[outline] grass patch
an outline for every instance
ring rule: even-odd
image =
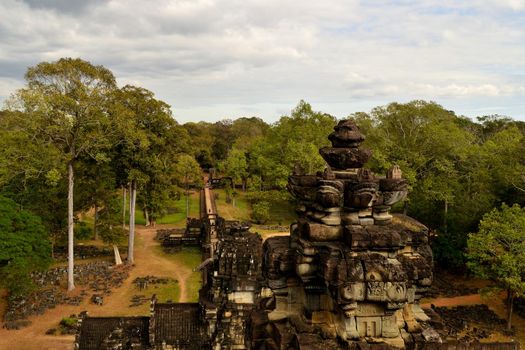
[[[162,248],[158,246],[155,253],[165,258],[172,260],[188,269],[192,271],[185,281],[187,291],[187,295],[189,298],[188,302],[197,302],[199,289],[201,288],[202,284],[201,272],[195,272],[191,270],[200,265],[202,261],[202,254],[200,248],[196,247],[183,247],[178,253],[165,253]]]
[[[228,220],[251,221],[252,208],[250,203],[247,198],[248,194],[249,193],[238,191],[235,200],[235,205],[226,203],[226,194],[224,189],[215,189],[212,191],[220,197],[216,201],[217,208],[219,215]],[[294,204],[289,201],[278,198],[270,201],[270,219],[264,224],[271,225],[280,225],[287,226],[297,220],[297,216]]]
[[[181,200],[174,201],[170,204],[170,208],[177,211],[174,213],[165,215],[157,220],[157,224],[180,224],[185,225],[186,221],[186,196],[182,196]],[[200,215],[200,191],[190,192],[189,201],[189,216],[197,219]]]
[[[159,302],[165,302],[169,300],[176,302],[180,299],[180,290],[178,281],[173,280],[169,280],[169,282],[165,284],[156,284],[150,285],[145,289],[139,289],[134,283],[130,285],[120,297],[121,299],[121,306],[113,310],[111,314],[117,316],[150,316],[150,303],[151,297],[155,294]],[[140,295],[144,301],[141,305],[131,307],[132,302],[131,300],[135,295]],[[168,276],[156,276],[159,277],[170,277]]]
[[[182,195],[180,200],[175,200],[171,201],[168,205],[168,209],[173,212],[165,215],[157,219],[157,224],[167,224],[180,226],[184,226],[186,223],[186,196]],[[189,201],[189,216],[191,217],[198,218],[200,215],[200,191],[194,191],[190,192]],[[135,223],[139,225],[144,225],[146,224],[142,209],[136,209],[135,216]]]
[[[166,284],[159,284],[151,285],[145,290],[149,293],[156,294],[157,299],[159,303],[164,303],[170,300],[173,302],[177,302],[180,297],[180,290],[178,281],[171,280]]]
[[[297,220],[296,207],[289,201],[284,200],[284,201],[278,200],[280,201],[274,201],[270,202],[270,220],[265,224],[273,225],[277,225],[288,226],[293,222]]]
[[[226,193],[224,189],[214,189],[213,193],[219,197],[216,201],[217,209],[220,216],[227,220],[232,220],[249,221],[251,217],[251,207],[249,203],[246,198],[246,193],[238,191],[235,197],[235,207],[232,202],[231,204],[226,203]]]
[[[157,277],[165,277],[170,279],[167,284],[151,284],[145,289],[139,289],[133,282],[128,286],[120,298],[121,306],[112,310],[111,315],[118,316],[150,316],[150,302],[152,295],[155,294],[159,302],[166,302],[170,300],[174,302],[178,302],[180,298],[180,287],[179,282],[174,279],[173,275],[161,275],[153,272],[151,274]],[[192,257],[192,252],[188,252],[185,256],[178,258],[177,262],[182,264],[191,263],[196,259]],[[139,295],[148,300],[142,305],[131,307],[132,302],[131,300],[135,295]],[[169,254],[164,253],[160,246],[154,246],[151,251],[148,251],[149,254],[162,255],[163,257],[170,258]],[[137,247],[144,247],[145,241],[143,237],[137,234],[135,243]],[[125,260],[127,252],[121,252],[122,259]],[[200,251],[196,250],[198,259],[200,264]],[[200,287],[200,273],[198,281],[197,292]],[[188,259],[188,262],[181,259]],[[198,296],[194,299],[197,301]]]
[[[74,327],[77,323],[77,319],[68,317],[63,317],[59,324],[62,326],[67,327]]]
[[[145,225],[146,223],[143,213],[143,211],[139,209],[136,209],[135,212],[135,224],[138,225]],[[128,213],[126,215],[126,224],[129,224],[129,210]]]

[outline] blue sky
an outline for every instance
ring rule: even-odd
[[[358,111],[368,111],[375,106],[418,99],[432,100],[459,114],[471,117],[489,114],[501,114],[525,121],[525,0],[449,1],[359,1],[203,0],[166,1],[0,0],[0,102],[24,85],[23,76],[28,66],[62,57],[79,57],[111,69],[121,85],[131,83],[147,88],[171,105],[175,118],[180,122],[258,116],[270,122],[287,113],[303,98],[315,108],[341,118]]]

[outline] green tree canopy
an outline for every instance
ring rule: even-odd
[[[287,178],[295,165],[299,164],[310,174],[324,169],[325,163],[318,151],[321,147],[329,145],[328,135],[336,124],[336,118],[326,113],[313,111],[311,105],[301,100],[298,105],[294,108],[289,116],[282,116],[278,122],[270,127],[263,139],[256,140],[249,149],[249,167],[252,174],[259,177],[266,187],[285,189]]]
[[[185,187],[199,183],[201,183],[202,177],[202,173],[198,163],[195,158],[190,155],[186,154],[181,154],[176,158],[175,167],[175,171],[177,182],[181,187]]]
[[[234,186],[242,181],[243,189],[244,191],[246,188],[246,181],[249,174],[248,171],[248,165],[245,152],[236,148],[232,148],[228,154],[227,158],[219,164],[219,170],[228,176],[232,178]]]
[[[525,296],[525,209],[516,204],[511,207],[503,204],[500,210],[495,209],[484,215],[480,223],[478,232],[469,234],[467,255],[468,259],[468,266],[474,274],[482,278],[494,281],[498,287],[508,291],[509,301],[508,329],[510,329],[511,323],[513,300],[515,296]]]
[[[46,231],[39,218],[27,211],[19,209],[15,202],[0,195],[0,285],[9,289],[11,293],[20,294],[27,292],[31,286],[31,282],[29,277],[29,273],[34,270],[43,270],[47,268],[51,261],[51,245],[48,239]]]
[[[111,92],[116,88],[115,78],[109,70],[101,66],[95,66],[88,62],[80,59],[63,58],[53,62],[43,62],[33,67],[28,68],[25,76],[27,83],[26,87],[18,91],[12,106],[20,109],[31,122],[25,123],[28,128],[24,131],[33,137],[54,146],[62,154],[68,170],[68,290],[74,289],[73,262],[74,170],[74,164],[80,156],[87,155],[97,160],[103,160],[108,159],[107,151],[111,146],[111,136],[114,128],[108,113]]]
[[[483,212],[457,219],[462,212],[458,207],[464,204],[467,194],[461,191],[469,187],[461,185],[473,179],[467,175],[474,163],[469,163],[469,157],[477,152],[473,135],[460,125],[458,116],[435,103],[417,100],[405,104],[395,103],[375,108],[369,113],[356,113],[350,116],[356,120],[366,138],[364,146],[373,149],[373,156],[368,166],[380,174],[384,174],[388,168],[395,164],[399,165],[409,184],[410,191],[405,210],[408,209],[408,213],[433,228],[439,228],[442,233],[438,239],[443,241],[436,245],[434,250],[438,261],[446,261],[461,267],[463,263],[462,250],[466,243],[465,227],[454,226],[461,220],[466,221],[467,229]],[[451,216],[455,216],[457,220],[451,220]]]
[[[162,215],[168,201],[174,194],[176,183],[176,161],[178,156],[183,153],[189,151],[189,137],[187,131],[175,122],[171,114],[170,106],[164,102],[155,98],[151,91],[138,87],[127,85],[118,91],[115,98],[116,102],[113,113],[124,119],[119,128],[121,135],[121,140],[115,149],[113,163],[116,169],[119,184],[124,185],[129,182],[136,182],[139,188],[138,201],[149,214],[153,220]]]
[[[175,164],[175,173],[178,185],[185,188],[186,202],[186,216],[189,217],[189,187],[198,183],[202,183],[202,172],[198,162],[197,162],[193,156],[186,154],[182,154],[177,157]]]
[[[0,111],[0,193],[5,196],[14,200],[22,207],[31,211],[40,217],[50,233],[57,237],[64,233],[66,228],[67,204],[64,200],[67,195],[67,183],[63,180],[67,177],[67,172],[64,166],[65,160],[63,154],[47,140],[38,136],[33,125],[34,122],[28,114],[20,111],[7,111]]]

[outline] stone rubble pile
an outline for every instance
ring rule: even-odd
[[[34,315],[41,315],[47,310],[55,307],[60,304],[75,305],[80,305],[84,299],[88,294],[86,288],[95,293],[106,295],[110,294],[112,288],[120,287],[129,274],[129,268],[125,266],[114,267],[108,262],[94,262],[75,266],[75,280],[77,286],[83,288],[79,296],[68,296],[65,291],[64,287],[66,283],[67,273],[67,268],[63,267],[56,267],[44,272],[36,272],[31,275],[33,281],[38,289],[28,295],[16,297],[12,296],[8,298],[8,306],[4,318],[4,327],[8,329],[17,329],[28,325],[27,317]]]
[[[173,280],[172,278],[161,277],[149,275],[148,276],[135,278],[133,281],[137,288],[142,289],[147,289],[149,285],[162,284],[166,284]]]
[[[93,294],[90,299],[91,303],[101,306],[103,305],[104,299],[103,295],[99,294]]]
[[[489,309],[487,305],[481,304],[482,305],[458,306],[449,308],[443,307],[434,308],[434,310],[441,318],[444,324],[443,328],[439,330],[444,338],[451,338],[463,342],[471,342],[489,338],[492,334],[499,333],[505,333],[506,325],[506,321],[498,317],[493,311]]]
[[[274,225],[254,225],[254,228],[257,230],[263,230],[281,232],[287,232],[289,231],[289,227],[288,226]]]
[[[150,300],[150,298],[148,298],[144,295],[133,295],[131,299],[130,298],[130,303],[129,307],[137,307],[144,304],[149,302]]]
[[[160,229],[156,230],[156,233],[155,240],[162,242],[163,241],[171,235],[182,235],[186,232],[184,228],[174,228],[172,229]]]

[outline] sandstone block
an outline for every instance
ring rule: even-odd
[[[359,338],[359,334],[357,330],[357,325],[355,317],[351,317],[347,318],[343,318],[342,323],[342,327],[341,337],[346,340],[357,339]]]
[[[360,337],[380,337],[381,335],[382,321],[382,317],[356,317],[357,327],[358,332]]]
[[[359,303],[356,308],[355,311],[355,315],[358,316],[382,316],[385,314],[385,310],[381,304],[373,303],[368,303],[364,302],[366,303]]]
[[[358,212],[344,212],[343,214],[342,212],[341,218],[343,222],[343,224],[348,225],[355,225],[359,224],[359,217]]]
[[[385,283],[383,282],[366,282],[366,300],[371,301],[385,301],[386,294]]]
[[[353,283],[347,283],[343,286],[340,289],[341,298],[343,302],[348,302],[361,301],[365,300],[365,294],[366,290],[364,282],[355,282]]]
[[[334,226],[317,223],[307,223],[306,228],[307,236],[313,241],[332,241],[341,239],[343,235],[343,228],[340,226]]]
[[[342,170],[352,168],[360,168],[367,162],[370,157],[372,153],[371,151],[366,149],[350,148],[340,148],[324,147],[319,150],[320,154],[327,163],[334,169],[338,170]]]
[[[382,337],[389,338],[394,338],[399,336],[400,334],[395,315],[391,315],[389,316],[384,316],[383,315],[381,324],[382,326],[382,334],[381,332]]]

